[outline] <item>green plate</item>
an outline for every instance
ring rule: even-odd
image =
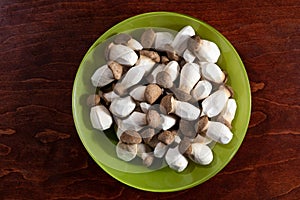
[[[83,144],[90,155],[101,168],[113,177],[123,183],[142,190],[157,192],[168,192],[181,190],[193,187],[204,182],[215,175],[226,166],[233,157],[239,148],[245,136],[250,118],[251,102],[250,86],[245,68],[237,52],[227,39],[215,29],[207,24],[195,18],[176,13],[166,12],[153,12],[139,15],[132,17],[121,22],[110,29],[101,36],[96,41],[87,52],[80,65],[74,82],[72,98],[72,108],[76,129]],[[103,63],[103,49],[97,49],[97,46],[115,34],[139,28],[154,27],[166,28],[178,31],[186,25],[192,26],[200,37],[215,42],[219,47],[221,51],[221,57],[219,58],[218,65],[229,74],[228,84],[231,85],[235,93],[234,97],[238,106],[235,118],[232,124],[234,137],[230,143],[226,145],[217,144],[213,149],[214,159],[210,165],[206,166],[201,166],[190,162],[187,168],[183,172],[178,173],[168,167],[166,167],[156,170],[149,170],[138,163],[128,163],[121,160],[116,157],[115,148],[116,138],[114,133],[110,131],[101,132],[93,129],[90,122],[89,113],[89,109],[86,105],[86,98],[89,94],[93,94],[95,90],[91,83],[90,78],[100,63]]]

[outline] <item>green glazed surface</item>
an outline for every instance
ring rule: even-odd
[[[181,190],[193,187],[204,182],[215,175],[226,166],[233,157],[239,148],[245,136],[247,130],[250,117],[251,103],[251,96],[249,83],[246,71],[242,62],[238,54],[229,41],[216,30],[202,21],[182,14],[167,12],[153,12],[135,16],[121,22],[110,29],[95,41],[83,59],[80,65],[74,82],[72,98],[72,108],[75,125],[80,138],[85,148],[98,165],[105,171],[113,177],[123,183],[142,190],[157,192],[168,192]],[[188,166],[183,172],[178,173],[168,167],[153,171],[147,169],[139,163],[127,163],[117,158],[115,151],[114,133],[110,132],[103,133],[93,129],[90,123],[89,113],[89,109],[86,105],[86,98],[89,94],[93,94],[95,90],[91,83],[90,78],[95,70],[99,67],[99,63],[103,63],[102,50],[97,50],[97,46],[110,37],[118,33],[127,31],[133,29],[151,27],[158,27],[170,29],[177,31],[188,25],[192,26],[196,32],[202,38],[215,42],[219,47],[221,51],[221,56],[217,64],[228,73],[229,77],[228,83],[233,89],[235,93],[234,97],[237,103],[237,112],[232,124],[233,128],[232,131],[234,135],[232,141],[226,145],[216,144],[213,150],[214,158],[213,162],[207,166],[196,165],[190,161]]]

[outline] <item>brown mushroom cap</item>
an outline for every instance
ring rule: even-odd
[[[155,134],[151,139],[148,143],[147,141],[147,143],[150,147],[155,148],[160,141],[158,139],[158,134]]]
[[[162,93],[162,90],[158,85],[154,84],[151,84],[147,85],[147,86],[145,90],[145,95],[144,93],[146,101],[150,104],[153,104],[159,97]]]
[[[108,66],[111,70],[115,79],[118,80],[121,78],[123,71],[123,66],[118,63],[114,61],[110,61],[108,64]]]
[[[146,57],[150,58],[157,63],[161,62],[160,61],[160,56],[157,52],[148,50],[141,50],[139,51],[140,55],[146,56]]]
[[[200,36],[196,35],[193,36],[188,39],[188,43],[187,47],[189,51],[190,50],[192,52],[193,52],[199,48],[200,47],[200,43],[201,39]]]
[[[123,143],[130,144],[137,144],[142,142],[142,139],[139,133],[133,130],[127,130],[125,131],[121,134],[120,139]]]
[[[198,134],[202,134],[207,130],[207,126],[209,121],[208,117],[206,115],[201,117],[200,116],[199,120],[195,125],[195,129]]]
[[[99,104],[100,103],[100,99],[101,99],[99,95],[95,94],[91,94],[93,95],[89,95],[87,99],[87,105],[90,106],[94,106]]]
[[[114,88],[114,92],[120,96],[125,96],[123,95],[127,94],[127,89],[125,88],[124,87],[121,83],[116,83]]]
[[[172,99],[173,101],[173,97],[172,94],[169,94],[165,96],[161,99],[160,105],[160,109],[162,113],[168,114],[174,112],[173,104]]]
[[[173,87],[173,84],[172,79],[169,73],[165,72],[166,71],[163,71],[159,72],[156,76],[156,80],[157,84],[164,88],[169,88]]]
[[[147,124],[151,127],[153,128],[157,128],[161,125],[161,121],[160,114],[155,110],[149,110],[146,115]]]
[[[164,131],[158,135],[158,140],[162,142],[167,145],[171,144],[174,140],[175,139],[175,135],[170,131]]]

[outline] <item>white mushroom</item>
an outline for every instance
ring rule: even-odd
[[[229,97],[231,96],[231,92],[225,87],[224,86],[220,86],[218,90],[212,94],[202,101],[202,115],[204,114],[208,116],[208,117],[212,117],[216,116],[222,111],[225,106],[227,102]]]
[[[103,93],[102,95],[106,102],[112,102],[114,99],[119,98],[121,97],[114,92],[115,91],[109,91],[111,92]]]
[[[218,115],[216,120],[223,123],[231,128],[231,123],[235,116],[236,111],[237,107],[237,105],[235,99],[229,98],[225,107],[219,115]]]
[[[221,83],[225,80],[226,76],[225,75],[218,65],[217,65],[213,63],[209,63],[207,62],[203,63],[202,61],[201,66],[201,71],[202,75],[205,79],[210,81],[216,83],[220,84]]]
[[[137,153],[137,144],[126,144],[121,142],[118,142],[117,146],[116,144],[116,150],[117,156],[121,159],[125,161],[130,161],[136,157]]]
[[[125,65],[132,66],[137,62],[138,58],[137,54],[131,48],[121,44],[114,45],[116,44],[111,44],[109,50],[109,60],[114,61],[122,65]]]
[[[217,142],[224,144],[226,144],[230,142],[233,136],[233,135],[229,128],[224,124],[220,122],[210,121],[209,121],[207,116],[201,116],[199,120],[195,126],[195,128],[199,134],[205,134],[205,137],[207,137]]]
[[[188,40],[191,36],[195,35],[195,33],[194,29],[190,26],[186,26],[180,30],[176,35],[171,45],[174,49],[179,55],[182,55],[185,50],[186,50],[187,46]]]
[[[147,113],[147,112],[151,106],[152,105],[145,102],[141,102],[140,105],[141,110],[145,113]]]
[[[134,100],[139,101],[145,101],[145,97],[144,93],[145,95],[146,86],[140,85],[138,86],[129,92],[129,94]]]
[[[202,39],[200,40],[200,44],[198,48],[198,49],[195,50],[194,53],[199,60],[202,61],[213,63],[216,63],[218,60],[220,55],[220,51],[217,45],[213,42],[206,40]]]
[[[194,120],[196,120],[200,114],[200,109],[193,105],[187,102],[184,102],[175,100],[173,96],[171,95],[167,95],[163,97],[160,104],[161,106],[161,110],[162,112],[167,114],[174,113],[181,118],[189,121]]]
[[[185,92],[185,93],[189,94],[192,89],[195,85],[200,79],[201,78],[200,67],[198,64],[194,63],[186,63],[182,68],[180,76],[180,80],[179,87],[180,90]]]
[[[147,125],[146,116],[146,115],[147,114],[135,111],[133,113],[126,118],[122,120],[120,120],[119,127],[120,129],[124,131],[127,130],[133,130],[138,131],[145,127]]]
[[[188,164],[188,160],[179,152],[178,146],[177,146],[173,148],[169,148],[165,156],[165,159],[170,168],[176,170],[177,172],[181,172],[186,168]]]
[[[145,73],[145,70],[142,68],[137,67],[133,67],[131,68],[130,68],[121,81],[116,84],[114,89],[115,93],[122,96],[122,95],[126,94],[128,88],[129,88],[135,85],[141,81]]]
[[[154,156],[158,158],[162,158],[164,156],[168,149],[169,148],[168,145],[165,144],[161,142],[159,142],[154,149]]]
[[[205,80],[200,80],[202,81],[199,81],[191,92],[192,97],[196,100],[198,101],[204,99],[209,96],[212,90],[212,85],[209,81]]]
[[[90,111],[90,118],[92,125],[95,129],[104,130],[109,129],[112,124],[112,118],[109,111],[107,110],[105,106],[101,105],[97,105],[93,107],[92,107]]]
[[[98,87],[102,87],[107,85],[113,81],[115,80],[113,74],[111,70],[108,66],[109,65],[103,65],[95,71],[91,78],[91,83],[92,81],[93,86]]]
[[[176,79],[178,77],[180,68],[178,62],[174,61],[170,61],[163,69],[163,71],[167,72],[170,76],[173,83]]]
[[[203,165],[207,165],[211,163],[213,159],[213,155],[212,151],[207,145],[200,143],[192,143],[191,146],[192,151],[190,155],[189,156],[190,159],[196,163]]]
[[[165,64],[158,64],[148,76],[147,79],[148,83],[155,83],[157,82],[156,79],[158,73],[162,71],[163,71],[163,70],[165,66]]]
[[[139,42],[136,40],[132,38],[133,39],[131,39],[127,42],[127,46],[134,50],[142,50],[143,48],[143,47],[140,42]]]
[[[155,49],[160,50],[164,50],[165,45],[167,44],[171,44],[174,38],[174,37],[171,33],[167,32],[158,32],[154,35],[156,35],[155,40],[155,46],[154,44]]]
[[[206,132],[206,136],[217,142],[221,143],[222,144],[228,144],[231,140],[233,136],[233,135],[229,128],[225,125],[223,123],[210,121],[208,125],[207,131]]]
[[[160,114],[161,119],[162,117],[162,122],[160,128],[164,130],[167,130],[174,126],[176,123],[176,119],[173,117],[168,115]]]
[[[183,54],[183,57],[185,61],[189,63],[193,63],[196,58],[196,56],[188,49],[186,49]]]
[[[111,113],[116,116],[122,118],[127,117],[134,109],[136,105],[135,103],[130,96],[126,96],[128,97],[121,98],[117,98],[113,100],[111,104],[109,110],[110,108]]]
[[[150,73],[155,65],[156,64],[155,61],[154,61],[150,58],[146,56],[142,55],[141,54],[135,66],[136,67],[141,68],[145,70],[145,72],[144,76],[148,75],[148,73]]]

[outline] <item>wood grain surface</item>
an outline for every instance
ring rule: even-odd
[[[296,0],[235,1],[217,0],[204,1],[192,0],[127,1],[115,0],[90,1],[68,0],[37,0],[33,1],[17,0],[0,0],[0,199],[176,199],[300,199],[300,67],[300,2]],[[97,38],[113,25],[129,17],[149,11],[173,11],[193,16],[210,24],[222,33],[235,47],[243,60],[250,80],[252,95],[252,108],[250,125],[245,138],[238,152],[229,164],[218,174],[204,183],[190,189],[171,193],[154,193],[141,191],[122,184],[105,173],[91,158],[83,146],[77,134],[72,117],[71,102],[72,85],[79,65],[85,53]]]

